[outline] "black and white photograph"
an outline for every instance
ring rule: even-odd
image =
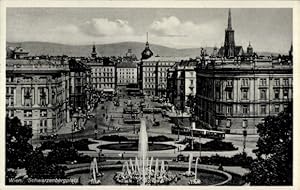
[[[274,7],[239,7],[231,5],[219,7],[184,6],[138,7],[129,2],[127,6],[63,6],[5,6],[5,15],[5,44],[3,64],[5,81],[2,94],[5,98],[3,105],[4,156],[3,180],[6,187],[56,185],[91,186],[194,186],[291,186],[295,183],[293,155],[294,142],[293,115],[293,87],[294,79],[293,60],[294,8],[290,6]]]

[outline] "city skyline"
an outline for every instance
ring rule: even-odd
[[[194,48],[207,46],[210,47],[214,46],[221,47],[224,42],[224,34],[227,23],[228,8],[214,9],[197,8],[187,9],[181,9],[153,8],[149,9],[141,8],[7,8],[7,25],[6,29],[8,42],[38,41],[74,45],[102,44],[123,42],[127,41],[146,42],[146,32],[149,32],[149,40],[150,44],[157,44],[169,47],[182,48]],[[292,9],[272,9],[268,8],[262,9],[238,9],[234,8],[232,11],[232,23],[236,38],[236,44],[246,47],[250,41],[255,51],[269,51],[281,53],[287,53],[292,43]],[[144,15],[139,18],[135,15]],[[257,17],[261,19],[248,19]]]

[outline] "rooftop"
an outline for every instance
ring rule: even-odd
[[[137,64],[133,62],[122,62],[117,64],[117,68],[137,68]]]
[[[191,58],[189,57],[155,57],[153,56],[145,60],[142,61],[145,62],[178,62],[182,60],[188,60]]]

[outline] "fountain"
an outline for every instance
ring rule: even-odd
[[[193,157],[192,153],[189,156],[189,161],[188,165],[182,165],[179,163],[168,163],[164,160],[159,160],[158,158],[150,157],[148,153],[147,131],[146,130],[145,120],[142,120],[139,138],[139,151],[134,159],[123,160],[123,164],[119,164],[119,160],[116,164],[106,164],[102,165],[101,171],[105,170],[105,178],[101,178],[101,182],[98,177],[104,174],[98,171],[97,160],[95,159],[92,161],[90,166],[85,166],[68,170],[65,174],[73,178],[79,178],[84,185],[90,184],[113,185],[170,185],[200,185],[223,185],[229,182],[232,178],[232,176],[226,172],[207,168],[201,168],[201,178],[199,174],[200,168],[198,168],[199,157],[196,159],[195,168],[195,173],[192,167]],[[186,175],[181,174],[184,170]],[[190,177],[194,176],[194,178]]]
[[[150,164],[149,159],[147,155],[148,151],[148,137],[146,129],[146,125],[145,120],[141,120],[141,125],[139,135],[139,142],[138,157],[135,158],[135,165],[130,158],[128,166],[128,162],[125,162],[122,168],[122,172],[117,172],[114,177],[115,181],[121,184],[125,184],[148,185],[159,185],[168,184],[173,181],[177,177],[174,175],[170,172],[166,171],[163,160],[161,161],[160,170],[159,169],[159,161],[160,160],[156,159],[155,169],[152,170],[153,157],[150,158]]]
[[[190,180],[189,183],[189,185],[197,185],[201,184],[201,180],[197,178],[197,173],[198,167],[197,166],[199,161],[199,157],[197,157],[195,165],[195,178]]]
[[[184,172],[185,173],[181,174],[187,177],[192,177],[196,174],[195,173],[191,171],[191,168],[193,159],[193,155],[194,154],[190,153],[189,158],[189,164],[188,171]]]
[[[101,184],[101,180],[96,178],[98,177],[102,177],[103,175],[103,173],[99,173],[97,163],[97,161],[95,157],[91,163],[90,167],[90,171],[91,179],[89,180],[89,184],[94,185],[96,185]]]

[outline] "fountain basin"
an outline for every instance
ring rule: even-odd
[[[98,146],[97,148],[102,149],[112,150],[129,151],[138,151],[138,143],[110,143],[112,144],[107,144]],[[168,150],[172,149],[176,149],[176,146],[171,145],[167,144],[157,143],[148,143],[148,151]]]
[[[197,178],[201,179],[201,184],[198,184],[203,186],[208,185],[217,185],[215,186],[225,185],[231,181],[232,177],[229,173],[226,172],[213,169],[203,168],[205,167],[198,166],[198,171]],[[118,183],[113,179],[116,173],[120,171],[121,171],[123,165],[121,164],[115,165],[105,165],[101,166],[103,173],[104,171],[104,175],[101,179],[100,177],[102,184],[100,185],[123,185]],[[84,185],[88,185],[89,177],[90,177],[89,172],[90,168],[88,166],[84,167],[76,168],[66,171],[67,176],[71,178],[80,178],[80,182]],[[188,166],[169,164],[169,171],[176,175],[180,176],[181,180],[180,178],[176,183],[176,181],[172,181],[169,185],[189,185],[190,177],[185,177],[180,175],[187,170]],[[194,165],[192,168],[194,169]]]

